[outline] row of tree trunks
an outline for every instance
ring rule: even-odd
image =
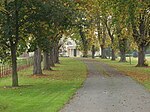
[[[55,64],[59,64],[60,63],[59,58],[59,44],[57,43],[55,43],[51,49],[43,52],[43,56],[42,57],[42,52],[40,48],[38,46],[37,50],[34,51],[34,61],[33,74],[36,75],[40,75],[44,74],[42,72],[42,67],[41,65],[43,60],[43,70],[52,70],[51,67],[55,67]]]

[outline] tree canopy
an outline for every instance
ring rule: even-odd
[[[68,35],[79,41],[81,46],[81,50],[83,53],[83,57],[88,57],[88,51],[92,49],[93,50],[95,45],[97,48],[101,48],[101,58],[107,58],[106,53],[107,49],[111,49],[111,59],[114,60],[116,59],[116,54],[118,51],[121,57],[120,61],[126,62],[126,53],[131,49],[137,48],[138,52],[138,62],[137,66],[145,66],[145,50],[149,47],[150,43],[150,4],[149,0],[84,0],[1,0],[0,7],[0,59],[6,61],[11,58],[12,66],[12,71],[13,86],[18,86],[17,63],[17,57],[26,51],[30,51],[35,52],[34,61],[38,63],[34,65],[34,74],[42,74],[41,63],[42,59],[42,51],[44,54],[45,59],[44,69],[49,69],[50,63],[45,62],[50,62],[54,67],[54,63],[59,63],[59,49],[60,47],[59,42],[63,35]],[[39,63],[37,60],[41,60]]]

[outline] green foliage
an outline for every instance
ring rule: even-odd
[[[17,52],[18,52],[17,54],[19,55],[23,53],[25,51],[26,47],[26,42],[24,37],[24,33],[22,31],[22,35],[20,35],[21,33],[16,30],[19,30],[23,28],[20,25],[21,22],[23,18],[22,18],[24,15],[24,11],[22,11],[21,8],[22,8],[24,8],[22,4],[24,2],[20,1],[19,2],[15,0],[16,1],[9,1],[5,0],[1,3],[2,5],[5,9],[7,13],[0,13],[0,42],[1,46],[0,47],[2,54],[6,54],[5,57],[5,58],[2,56],[0,56],[1,60],[6,60],[10,58],[10,48],[13,46],[17,46]],[[16,16],[16,12],[17,14],[16,10],[20,11],[19,12],[19,20]],[[18,35],[17,33],[19,33],[19,38],[17,35],[16,37],[16,33]],[[20,7],[22,7],[20,8],[19,7]],[[19,26],[16,26],[17,25]]]
[[[45,50],[50,48],[51,41],[60,40],[56,35],[60,34],[66,30],[70,29],[73,24],[73,20],[74,22],[76,18],[75,8],[74,10],[75,4],[69,0],[51,0],[47,1],[39,0],[27,0],[29,1],[22,0],[17,1],[17,3],[19,14],[19,18],[18,22],[19,26],[19,37],[20,38],[16,39],[15,34],[16,33],[15,29],[16,25],[15,12],[15,1],[5,1],[5,0],[0,4],[5,8],[0,8],[2,12],[0,14],[0,33],[1,33],[0,37],[1,49],[4,49],[3,51],[3,55],[8,54],[5,49],[6,49],[8,49],[11,45],[11,43],[15,43],[19,45],[17,45],[18,56],[27,49],[27,45],[29,48],[30,46],[29,51],[34,51],[38,45],[42,48],[41,49]],[[58,38],[59,39],[52,39],[54,38]],[[28,46],[27,43],[31,45]],[[33,37],[31,39],[30,35],[31,36]],[[8,12],[8,14],[6,13],[4,12]],[[3,59],[2,57],[1,55],[1,59]]]

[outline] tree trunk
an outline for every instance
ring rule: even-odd
[[[103,25],[103,32],[102,45],[103,49],[102,47],[102,57],[103,59],[107,59],[106,52],[105,43],[106,45],[106,28],[104,24]]]
[[[88,52],[87,48],[84,47],[83,52],[83,57],[86,58],[88,57]]]
[[[55,47],[55,56],[56,60],[55,63],[60,64],[59,55],[59,49],[58,42]]]
[[[16,51],[16,47],[17,46],[13,45],[11,47],[11,53],[12,67],[12,87],[18,87],[19,86],[18,81],[17,67],[17,60]]]
[[[112,47],[112,55],[111,60],[114,61],[116,60],[115,52],[114,45],[114,37],[112,35],[111,39]]]
[[[17,46],[19,39],[19,27],[18,23],[19,19],[19,11],[18,4],[18,0],[15,0],[15,41],[10,39],[11,40],[10,44],[11,42],[11,49],[10,47],[11,51],[12,65],[12,86],[14,87],[18,87],[19,86],[18,81],[17,66],[17,54],[16,56],[17,50]],[[5,3],[7,4],[7,0]],[[8,22],[10,22],[9,19]]]
[[[101,45],[101,58],[103,59],[107,59],[106,52],[106,51],[103,45]]]
[[[56,62],[56,50],[54,45],[53,52],[53,60],[55,64]]]
[[[116,60],[115,54],[114,43],[114,36],[112,32],[111,34],[111,30],[108,26],[107,23],[105,23],[108,34],[111,40],[112,50],[112,56],[111,60]]]
[[[96,46],[92,45],[92,57],[94,60],[95,56],[95,47]]]
[[[138,62],[137,67],[142,67],[146,66],[145,63],[145,47],[143,46],[138,46],[138,51],[139,49],[138,54]]]
[[[80,27],[79,33],[81,37],[83,48],[83,57],[86,57],[84,58],[88,57],[88,44],[85,34],[86,33],[82,31],[83,29],[84,28]]]
[[[47,70],[51,70],[50,65],[50,57],[48,52],[46,50],[44,53],[44,68],[42,69]]]
[[[55,44],[54,47],[54,55],[53,53],[54,57],[53,55],[54,59],[54,63],[59,64],[60,64],[59,59],[59,53],[58,44]]]
[[[100,48],[101,48],[101,56],[100,56],[103,60],[103,55],[104,57],[103,53],[104,49],[102,45]]]
[[[137,20],[136,18],[136,22],[138,22],[138,24],[135,23],[135,20],[132,20],[131,23],[133,32],[133,36],[136,43],[137,43],[138,49],[138,62],[137,66],[140,67],[147,66],[145,63],[145,55],[146,47],[149,46],[150,43],[149,38],[149,34],[148,36],[149,29],[146,27],[148,26],[147,22],[149,19],[147,15],[148,13],[147,9],[145,9],[140,12],[142,13],[139,13],[139,16]],[[141,2],[143,2],[142,0]]]
[[[126,59],[126,54],[127,44],[127,40],[125,39],[120,39],[119,37],[119,43],[120,57],[120,61],[118,62],[127,62]]]
[[[55,67],[54,58],[54,48],[52,48],[50,52],[50,66]]]
[[[124,50],[120,50],[120,61],[118,62],[127,62],[126,59],[126,54]]]
[[[111,60],[114,60],[112,61],[116,60],[115,54],[115,50],[113,48],[112,51],[112,55]]]
[[[42,71],[41,64],[42,61],[41,50],[39,47],[34,53],[34,63],[33,74],[36,75],[42,75]]]
[[[56,53],[56,63],[59,64],[60,64],[59,55],[59,50],[57,48]]]

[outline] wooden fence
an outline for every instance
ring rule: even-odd
[[[27,68],[33,65],[33,58],[27,58],[23,59],[19,59],[17,63],[17,67],[18,65],[17,70],[19,71]],[[12,69],[10,64],[0,64],[0,78],[9,76],[12,72]]]

